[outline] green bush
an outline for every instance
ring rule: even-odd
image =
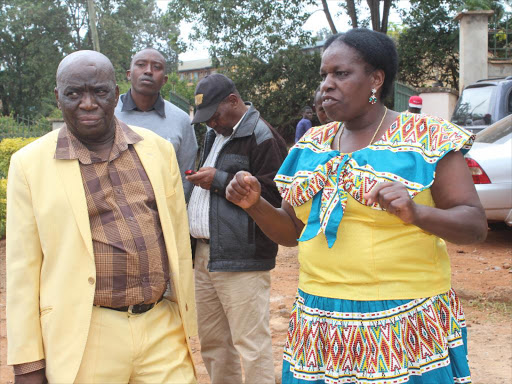
[[[5,238],[6,222],[6,198],[7,178],[6,180],[12,154],[31,142],[38,138],[5,138],[0,143],[0,214],[0,238]]]
[[[0,238],[4,238],[5,237],[6,227],[6,197],[7,179],[0,179]]]
[[[0,178],[6,178],[8,171],[10,163],[11,156],[17,151],[31,142],[38,138],[9,138],[3,139],[0,143]]]

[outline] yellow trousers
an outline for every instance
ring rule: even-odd
[[[87,384],[94,383],[170,383],[183,384],[196,383],[192,359],[189,353],[177,304],[164,299],[153,308],[145,313],[134,315],[105,308],[97,307],[93,308],[91,323],[84,354],[75,382]]]

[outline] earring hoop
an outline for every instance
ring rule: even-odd
[[[370,97],[369,98],[369,103],[373,105],[377,103],[377,99],[376,94],[377,90],[374,88],[372,88],[371,93],[372,93]]]

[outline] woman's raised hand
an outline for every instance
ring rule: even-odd
[[[407,224],[414,224],[417,217],[417,209],[416,205],[411,198],[407,190],[403,184],[398,182],[385,182],[383,183],[379,183],[369,192],[364,195],[364,198],[368,200],[368,204],[370,205],[376,202],[380,205],[383,210],[398,217]]]
[[[259,201],[261,194],[261,186],[258,180],[248,172],[239,170],[226,188],[226,199],[244,209],[250,208]]]

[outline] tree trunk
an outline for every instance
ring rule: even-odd
[[[351,20],[352,29],[353,28],[357,28],[358,26],[357,14],[354,0],[347,0],[346,2],[347,12]]]
[[[390,8],[391,6],[392,0],[384,0],[383,11],[381,26],[381,32],[383,33],[387,33],[388,21]]]
[[[322,0],[322,4],[323,8],[325,14],[332,33],[335,34],[337,33],[337,30],[332,19],[330,12],[328,7],[327,0]]]
[[[368,8],[369,6],[371,16],[372,28],[375,31],[379,31],[381,30],[380,25],[380,0],[367,0]]]

